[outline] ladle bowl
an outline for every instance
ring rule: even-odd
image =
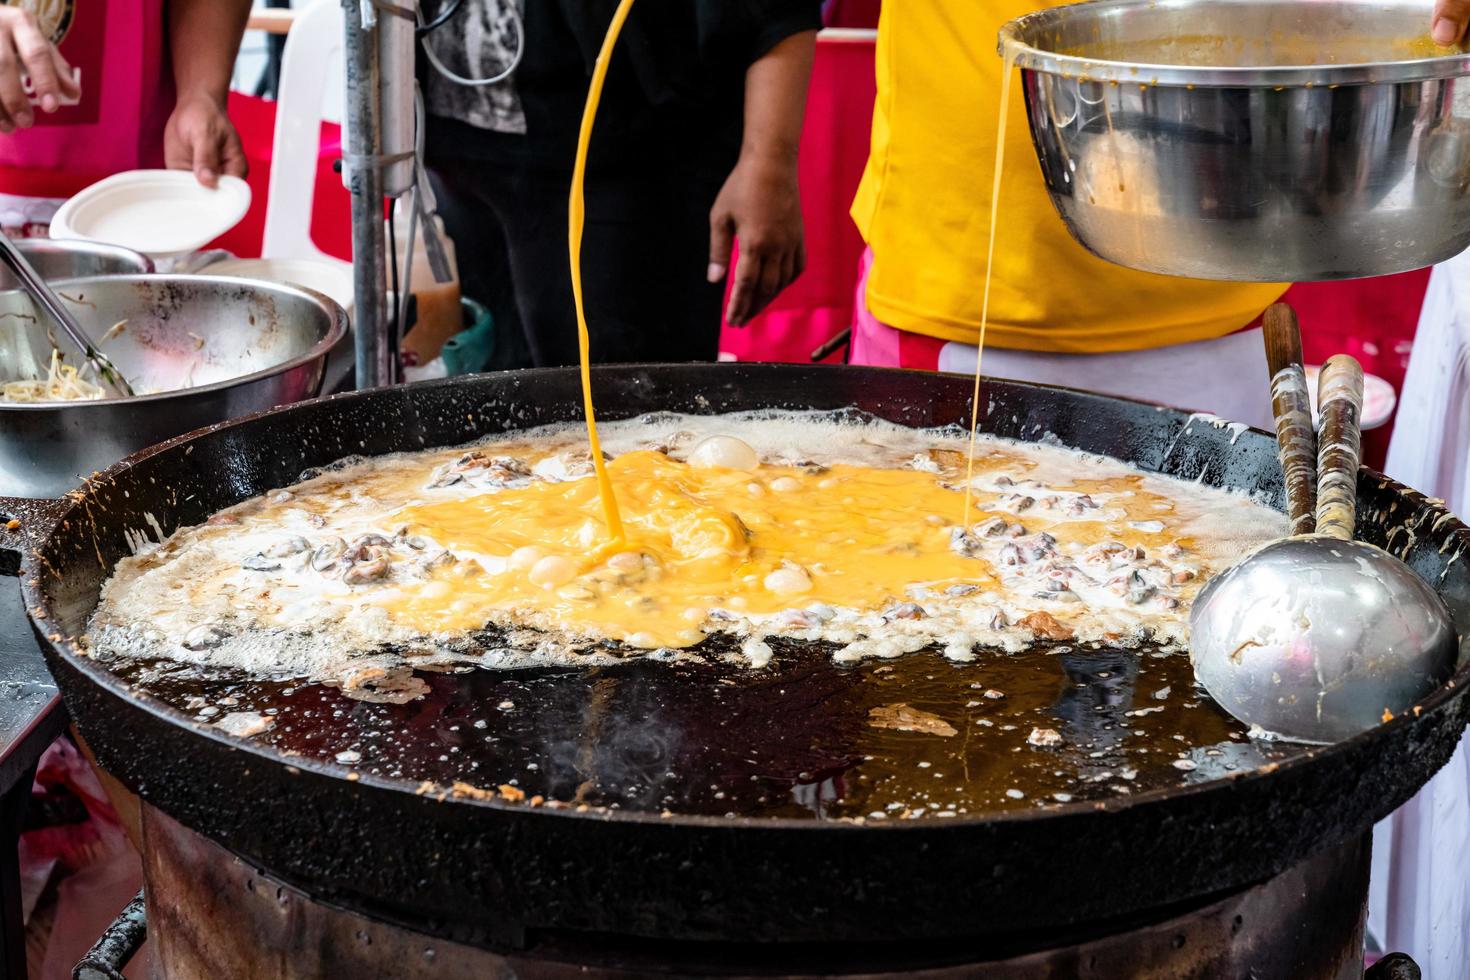
[[[1301,741],[1327,743],[1351,737],[1408,709],[1446,681],[1454,670],[1454,631],[1443,602],[1424,581],[1401,562],[1370,544],[1305,534],[1271,542],[1208,583],[1195,600],[1191,616],[1193,662],[1197,677],[1223,709],[1270,734]]]

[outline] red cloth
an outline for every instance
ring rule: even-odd
[[[881,0],[828,0],[823,10],[825,26],[840,28],[860,28],[869,29],[876,28],[878,24]]]
[[[252,191],[252,202],[245,218],[232,230],[213,243],[211,247],[223,248],[242,258],[260,257],[266,211],[276,110],[276,103],[238,93],[230,93],[228,113],[240,134],[249,169],[247,179]],[[321,127],[321,143],[317,164],[310,233],[313,241],[323,252],[344,260],[351,259],[350,197],[332,166],[341,155],[341,127],[324,122]]]
[[[1391,276],[1327,283],[1299,283],[1290,288],[1283,299],[1295,307],[1302,327],[1304,355],[1309,363],[1320,364],[1335,353],[1350,353],[1362,363],[1364,370],[1389,382],[1397,393],[1401,391],[1429,277],[1428,269]],[[1389,423],[1363,434],[1363,460],[1366,465],[1382,470],[1395,419],[1390,419]]]
[[[819,41],[816,51],[801,147],[800,172],[807,255],[807,270],[743,330],[724,325],[720,348],[741,360],[808,362],[813,349],[851,325],[853,293],[864,245],[848,212],[867,160],[875,84],[872,41]]]
[[[1302,283],[1292,286],[1283,298],[1297,310],[1303,333],[1304,355],[1309,362],[1319,364],[1334,353],[1347,352],[1358,358],[1367,372],[1388,380],[1397,391],[1402,385],[1422,303],[1430,275],[1427,269],[1398,275],[1328,283]]]

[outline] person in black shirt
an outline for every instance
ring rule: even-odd
[[[742,326],[801,272],[804,262],[796,157],[820,6],[817,0],[641,0],[631,11],[610,66],[589,152],[583,270],[593,361],[709,361],[716,357],[724,286],[734,238],[740,242],[726,318]],[[567,251],[567,199],[577,134],[592,68],[616,0],[527,0],[520,32],[504,0],[465,0],[462,8],[427,38],[435,60],[460,76],[489,77],[505,69],[521,43],[520,61],[507,81],[473,88],[452,81],[431,64],[423,72],[429,117],[425,152],[447,230],[456,242],[464,290],[488,303],[498,322],[495,367],[576,364],[577,344]]]

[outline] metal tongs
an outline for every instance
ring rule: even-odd
[[[121,373],[96,347],[82,327],[55,292],[50,288],[8,237],[0,232],[0,257],[20,281],[28,295],[57,322],[93,367],[100,381],[116,395],[130,397],[136,394]]]

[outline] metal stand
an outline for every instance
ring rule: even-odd
[[[356,314],[356,386],[360,389],[390,385],[397,379],[399,330],[404,329],[413,248],[424,247],[436,283],[450,282],[452,275],[436,224],[431,220],[432,196],[422,163],[422,111],[415,80],[416,28],[413,9],[382,0],[342,0],[344,7],[348,150],[343,162],[352,204]],[[387,302],[386,281],[389,260],[397,267],[399,254],[389,255],[384,242],[384,201],[390,197],[414,210],[407,240],[402,243],[404,280],[393,287],[399,293],[394,304]]]
[[[385,386],[393,382],[393,367],[390,357],[386,295],[386,257],[384,225],[384,189],[381,162],[381,119],[380,92],[383,81],[379,72],[378,16],[370,0],[343,0],[345,31],[346,106],[348,144],[344,167],[351,200],[355,306],[355,377],[358,390]]]
[[[664,943],[551,929],[537,939],[534,954],[497,946],[491,934],[476,937],[485,947],[448,940],[333,907],[273,877],[147,805],[143,811],[148,929],[154,969],[164,977],[249,977],[253,980],[302,980],[324,976],[365,977],[388,975],[414,980],[515,976],[601,978],[615,980],[654,975],[811,980],[847,974],[851,967],[872,980],[959,980],[980,977],[1010,980],[1064,976],[1125,977],[1154,980],[1177,977],[1362,980],[1362,930],[1369,861],[1368,837],[1332,848],[1260,884],[1152,922],[1131,923],[1112,933],[1070,941],[1049,935],[1018,938],[1016,951],[957,946],[849,949],[730,943]],[[1415,980],[1411,962],[1400,956],[1365,980]]]

